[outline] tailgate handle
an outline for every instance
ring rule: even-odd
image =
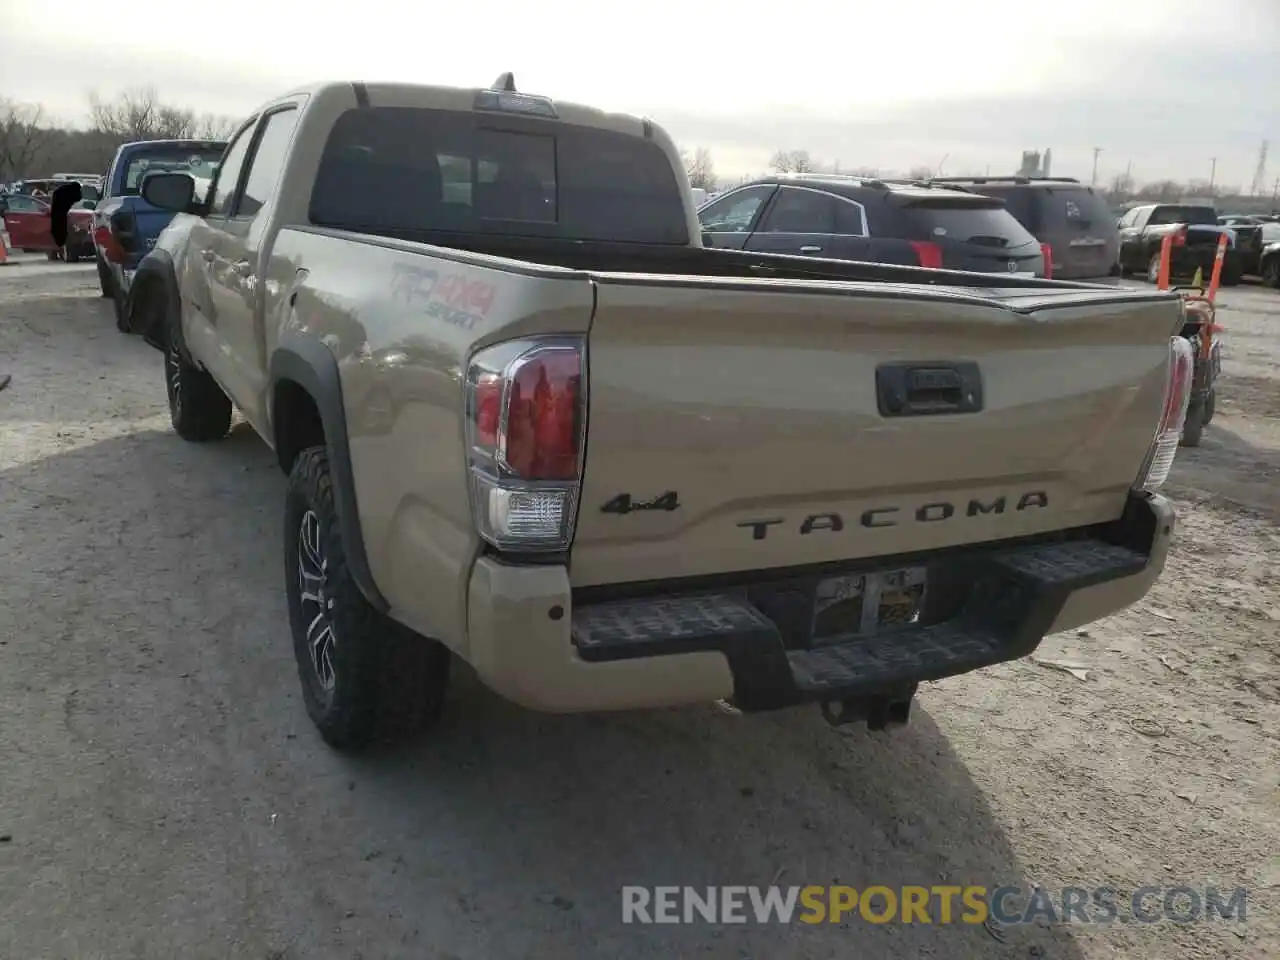
[[[879,412],[886,417],[919,416],[979,412],[982,408],[983,396],[981,375],[977,363],[944,361],[914,361],[880,364],[876,370],[877,397]]]

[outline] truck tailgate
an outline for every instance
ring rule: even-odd
[[[588,432],[582,494],[570,566],[574,586],[684,577],[908,553],[1082,526],[1119,517],[1148,450],[1162,409],[1171,337],[1179,326],[1180,308],[1170,295],[1100,289],[1000,290],[774,280],[743,281],[596,273],[597,303],[588,343]]]

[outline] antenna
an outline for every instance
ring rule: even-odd
[[[1266,171],[1266,165],[1269,143],[1264,140],[1260,147],[1256,166],[1250,192],[1254,196],[1262,195],[1265,191]]]
[[[517,92],[512,72],[504,72],[495,80],[490,89],[506,92]]]

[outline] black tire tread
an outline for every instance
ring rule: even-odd
[[[336,513],[335,499],[326,448],[315,446],[302,451],[294,462],[287,484],[284,537],[286,586],[294,650],[307,711],[325,742],[337,750],[357,750],[374,744],[401,740],[425,730],[440,717],[447,685],[451,654],[442,644],[419,635],[371,606],[359,589],[350,573]],[[320,521],[328,574],[327,591],[334,599],[335,663],[336,680],[331,698],[325,698],[314,675],[306,643],[306,631],[298,595],[295,550],[298,523],[306,509],[314,510]]]
[[[1194,448],[1200,445],[1205,424],[1205,411],[1202,403],[1197,402],[1188,408],[1180,441],[1180,446],[1190,447]]]
[[[171,424],[181,438],[190,442],[208,442],[224,438],[230,429],[233,404],[215,381],[207,372],[192,365],[179,355],[178,361],[181,366],[179,389],[182,393],[180,408],[176,411],[169,382],[168,356],[165,361],[166,390],[169,394]]]

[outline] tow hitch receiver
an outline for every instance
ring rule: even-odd
[[[880,731],[907,724],[911,706],[918,684],[912,684],[908,687],[879,696],[844,699],[822,700],[820,706],[823,717],[833,728],[864,720],[869,731]]]

